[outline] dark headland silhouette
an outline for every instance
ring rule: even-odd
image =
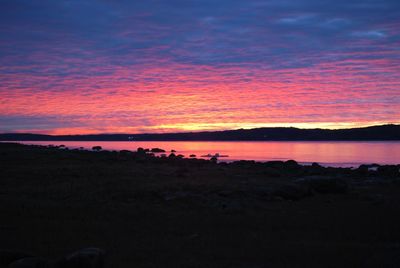
[[[340,129],[333,130],[329,129],[302,129],[290,127],[286,128],[282,127],[270,128],[240,129],[236,130],[193,132],[179,133],[145,134],[105,134],[83,135],[48,135],[25,133],[8,133],[0,134],[0,141],[7,141],[13,140],[24,141],[97,141],[180,141],[321,141],[325,140],[334,141],[356,141],[379,140],[400,140],[400,125],[389,124],[387,125],[373,126],[360,128]]]

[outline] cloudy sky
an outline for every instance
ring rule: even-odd
[[[336,128],[400,122],[400,1],[396,0],[270,0],[145,0],[0,0],[0,132],[27,132],[56,134],[169,132],[245,128],[268,126],[325,127]]]

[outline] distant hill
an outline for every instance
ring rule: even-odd
[[[381,125],[361,128],[341,129],[337,130],[321,129],[311,129],[287,128],[267,128],[243,129],[222,131],[202,132],[172,133],[164,134],[107,134],[85,135],[50,135],[11,133],[0,134],[0,141],[95,141],[127,141],[131,140],[138,141],[304,141],[319,141],[323,140],[334,141],[357,141],[380,140],[400,140],[400,125]]]

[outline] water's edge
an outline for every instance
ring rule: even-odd
[[[274,142],[269,141],[249,142],[242,141],[234,142],[207,142],[203,141],[199,142],[175,142],[177,141],[151,142],[147,141],[143,142],[95,141],[8,141],[26,144],[39,145],[64,145],[69,148],[74,149],[82,148],[91,150],[93,146],[100,146],[105,150],[125,150],[136,151],[138,147],[147,148],[160,148],[166,150],[165,154],[170,154],[172,150],[176,151],[175,154],[181,154],[188,158],[191,155],[196,155],[196,158],[207,158],[202,156],[210,154],[214,154],[227,155],[227,157],[220,157],[218,161],[224,161],[229,162],[241,160],[251,160],[263,162],[277,160],[295,160],[301,164],[307,165],[316,162],[324,166],[341,167],[357,167],[362,164],[397,164],[400,158],[400,141],[345,142],[341,141],[317,142],[318,141],[306,142],[295,141],[293,142],[284,141]]]

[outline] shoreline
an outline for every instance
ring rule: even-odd
[[[3,249],[28,252],[51,260],[78,249],[92,246],[107,250],[107,267],[354,267],[399,266],[400,240],[400,165],[372,167],[364,166],[357,169],[324,167],[319,165],[303,166],[294,161],[272,161],[263,163],[252,161],[239,161],[231,163],[216,163],[212,161],[174,157],[159,158],[142,152],[69,150],[0,142],[0,159],[4,166],[1,170],[0,211],[4,219],[0,224],[0,234]]]
[[[164,153],[169,154],[171,150],[176,149],[176,154],[182,154],[186,158],[191,158],[191,156],[201,159],[210,159],[212,155],[220,153],[219,161],[229,163],[237,161],[254,161],[259,162],[295,160],[302,165],[310,165],[313,163],[318,163],[325,167],[334,167],[357,168],[361,165],[369,165],[373,164],[386,165],[398,165],[395,161],[395,156],[389,157],[393,149],[387,146],[383,147],[389,141],[358,141],[354,142],[342,141],[330,141],[326,142],[318,141],[305,142],[297,141],[258,141],[254,142],[244,141],[203,141],[199,142],[187,141],[165,141],[161,142],[157,141],[150,142],[146,141],[134,141],[130,142],[116,141],[0,141],[4,143],[17,143],[29,145],[56,146],[63,145],[72,150],[76,149],[89,150],[94,146],[101,145],[102,150],[113,151],[129,150],[134,152],[139,147],[143,147],[147,146],[168,149]],[[361,145],[369,146],[373,145],[375,146],[379,145],[377,153],[380,157],[366,157],[360,153],[345,157],[333,157],[319,153],[313,153],[314,159],[311,155],[305,157],[304,152],[298,151],[293,153],[284,150],[291,150],[291,146],[298,145],[300,150],[308,150],[313,151],[322,149],[314,147],[314,144],[321,146],[325,146],[325,150],[331,151],[335,145],[336,154],[341,155],[343,151],[347,150],[354,151],[365,150]],[[267,153],[260,153],[259,149],[255,148],[256,143],[266,144],[263,149]],[[206,150],[198,150],[198,146],[204,142]],[[247,144],[247,146],[235,149],[235,146],[242,143]],[[283,145],[282,149],[284,153],[279,153],[280,147],[279,143]],[[225,146],[230,143],[232,143],[228,149]],[[395,146],[397,142],[389,142]],[[156,156],[162,154],[156,152]],[[197,149],[190,150],[192,147]]]

